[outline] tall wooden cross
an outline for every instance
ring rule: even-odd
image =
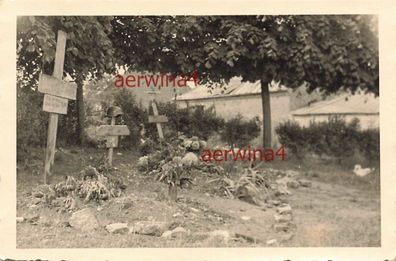
[[[148,92],[151,97],[150,102],[153,110],[153,114],[155,115],[149,115],[148,123],[156,123],[159,139],[162,140],[164,139],[161,123],[167,123],[168,121],[167,117],[163,115],[159,115],[158,112],[157,103],[156,105],[155,95],[158,93],[154,91],[150,91]]]
[[[62,81],[67,33],[60,30],[58,32],[54,68],[52,76],[41,74],[39,80],[38,92],[44,93],[43,110],[49,112],[49,121],[47,137],[47,145],[45,153],[44,179],[44,183],[48,185],[49,178],[52,174],[52,169],[54,161],[55,152],[58,121],[58,114],[67,114],[68,99],[75,100],[76,98],[76,92],[77,88],[75,84]]]

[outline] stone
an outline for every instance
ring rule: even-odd
[[[133,205],[133,203],[131,202],[127,202],[122,205],[122,210],[126,210],[131,208]]]
[[[210,240],[210,233],[206,232],[197,232],[192,234],[191,235],[191,239],[192,237],[195,241],[199,241]]]
[[[33,195],[33,197],[40,198],[41,198],[45,195],[41,192],[39,190],[38,192],[34,192]]]
[[[282,205],[283,204],[288,204],[289,202],[290,201],[286,198],[282,198],[280,200]]]
[[[280,223],[291,222],[292,220],[292,216],[291,214],[281,215],[277,215],[277,213],[274,217],[276,222]]]
[[[287,189],[288,187],[287,183],[291,179],[287,177],[283,177],[283,178],[276,180],[277,187],[276,189],[276,193],[280,195],[291,195],[292,193]]]
[[[184,216],[179,212],[176,213],[171,216],[174,217],[174,218]]]
[[[299,175],[299,172],[298,171],[290,170],[286,170],[285,174],[286,174],[287,177],[295,177]]]
[[[281,205],[281,206],[277,208],[277,212],[282,215],[286,214],[290,214],[292,213],[292,209],[290,205],[286,204],[285,204]]]
[[[291,240],[294,236],[294,234],[288,233],[290,234],[286,234],[281,237],[281,242],[283,242]]]
[[[114,223],[106,226],[105,228],[109,233],[116,234],[123,234],[128,232],[129,230],[127,223]]]
[[[172,237],[172,231],[170,230],[168,230],[164,232],[161,236],[161,237],[166,238],[168,239]]]
[[[191,152],[187,152],[189,153],[186,153],[184,157],[183,156],[182,161],[183,165],[188,166],[194,166],[198,164],[199,162],[199,160],[195,153]]]
[[[319,177],[319,174],[317,172],[310,170],[306,172],[305,175],[305,176],[315,178]]]
[[[156,236],[160,236],[169,228],[170,224],[166,222],[154,221],[141,221],[136,223],[130,228],[129,233],[133,233],[145,235]]]
[[[231,236],[230,232],[226,230],[215,230],[209,233],[209,238],[213,239],[213,238],[224,241],[224,242],[228,242],[230,240]]]
[[[24,218],[22,217],[17,217],[16,220],[17,223],[20,223],[24,221]]]
[[[38,214],[32,213],[30,214],[29,214],[24,217],[25,221],[35,224],[37,224],[37,223],[40,218],[40,216]]]
[[[241,238],[247,241],[247,242],[254,243],[255,243],[255,244],[260,242],[260,240],[256,237],[252,235],[248,235],[240,232],[236,233],[235,232],[235,237],[237,238]]]
[[[91,231],[96,229],[100,226],[98,221],[95,215],[95,211],[93,209],[89,208],[85,208],[76,212],[74,212],[68,221],[70,225],[70,226],[83,231]]]
[[[271,245],[273,245],[277,243],[277,239],[269,239],[271,240],[267,240],[266,243],[266,244],[270,246]]]
[[[274,228],[276,232],[287,232],[290,228],[289,223],[279,223],[281,224],[276,224],[275,223]]]
[[[304,179],[302,179],[298,181],[301,186],[304,187],[312,187],[312,182],[308,180]]]
[[[161,237],[166,238],[174,238],[181,237],[187,234],[188,233],[187,230],[182,227],[176,227],[176,228],[170,231],[170,230],[164,232]]]
[[[177,227],[171,231],[174,233],[187,233],[187,230],[185,228],[178,226],[180,227]]]
[[[247,221],[251,219],[251,217],[247,216],[242,216],[241,219]]]
[[[47,216],[40,216],[40,217],[37,223],[42,226],[50,227],[54,224],[54,220],[51,218]]]
[[[290,188],[297,189],[300,185],[301,184],[297,181],[293,179],[289,179],[291,180],[287,181],[287,185],[289,189]]]
[[[32,202],[34,205],[39,205],[43,200],[44,199],[38,198],[34,198]]]

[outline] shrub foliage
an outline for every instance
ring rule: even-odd
[[[166,103],[158,103],[157,106],[160,115],[165,115],[168,119],[168,123],[162,125],[165,139],[176,137],[179,131],[189,137],[196,136],[201,139],[207,140],[210,135],[221,130],[224,125],[224,120],[216,115],[212,108],[202,109],[204,108],[177,108],[175,104],[170,102]],[[127,143],[123,145],[138,146],[142,138],[145,139],[149,138],[154,141],[158,140],[158,134],[156,125],[148,122],[148,116],[153,114],[152,108],[145,108],[138,103],[134,95],[122,91],[115,94],[115,105],[120,106],[124,114],[121,119],[117,124],[126,124],[130,130],[131,134],[124,139]],[[142,150],[147,150],[146,145]]]
[[[368,161],[372,163],[379,162],[380,149],[379,146],[379,129],[374,129],[360,130],[358,118],[348,123],[341,119],[336,117],[331,117],[328,122],[312,122],[309,127],[300,127],[297,122],[289,121],[279,124],[276,129],[280,142],[285,145],[288,150],[295,156],[300,159],[310,153],[320,156],[325,156],[337,159],[342,163],[355,164],[359,162],[352,162],[357,159]]]
[[[260,127],[257,123],[255,119],[247,120],[243,119],[243,116],[239,114],[225,123],[224,131],[221,132],[221,139],[231,146],[245,147],[248,146],[250,141],[255,138],[260,134]]]

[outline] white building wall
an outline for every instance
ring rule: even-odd
[[[208,99],[202,99],[183,101],[177,101],[178,108],[183,108],[197,106],[204,106],[204,108],[208,108],[214,106],[217,115],[227,120],[232,118],[239,114],[240,114],[247,119],[251,119],[258,116],[261,121],[263,115],[262,111],[261,94],[256,94],[252,95],[234,96],[212,98]],[[290,118],[290,97],[288,92],[274,92],[270,93],[271,115],[272,127],[273,145],[277,144],[277,138],[275,134],[275,127],[281,122]]]

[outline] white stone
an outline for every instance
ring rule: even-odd
[[[86,208],[72,214],[68,221],[70,225],[71,226],[75,228],[79,229],[83,231],[88,231],[93,230],[99,227],[99,223],[94,213],[94,212],[95,211],[90,208]]]
[[[290,214],[287,214],[283,215],[275,215],[274,217],[276,222],[283,223],[292,221],[292,215]]]
[[[161,236],[161,237],[166,238],[167,238],[167,239],[172,237],[172,231],[168,230],[164,232]]]
[[[219,238],[225,242],[228,242],[230,240],[231,236],[229,231],[223,230],[215,230],[211,232],[210,233],[210,238],[214,238],[218,239]]]
[[[169,224],[165,222],[153,221],[141,221],[136,223],[130,228],[129,232],[132,233],[142,234],[143,235],[160,236],[168,229],[169,225]]]
[[[292,213],[292,209],[290,205],[286,204],[283,205],[277,208],[277,212],[282,215],[286,214],[290,214]]]
[[[112,223],[114,224],[110,224],[105,227],[108,232],[114,234],[118,234],[116,233],[122,234],[127,233],[129,230],[127,223]]]

